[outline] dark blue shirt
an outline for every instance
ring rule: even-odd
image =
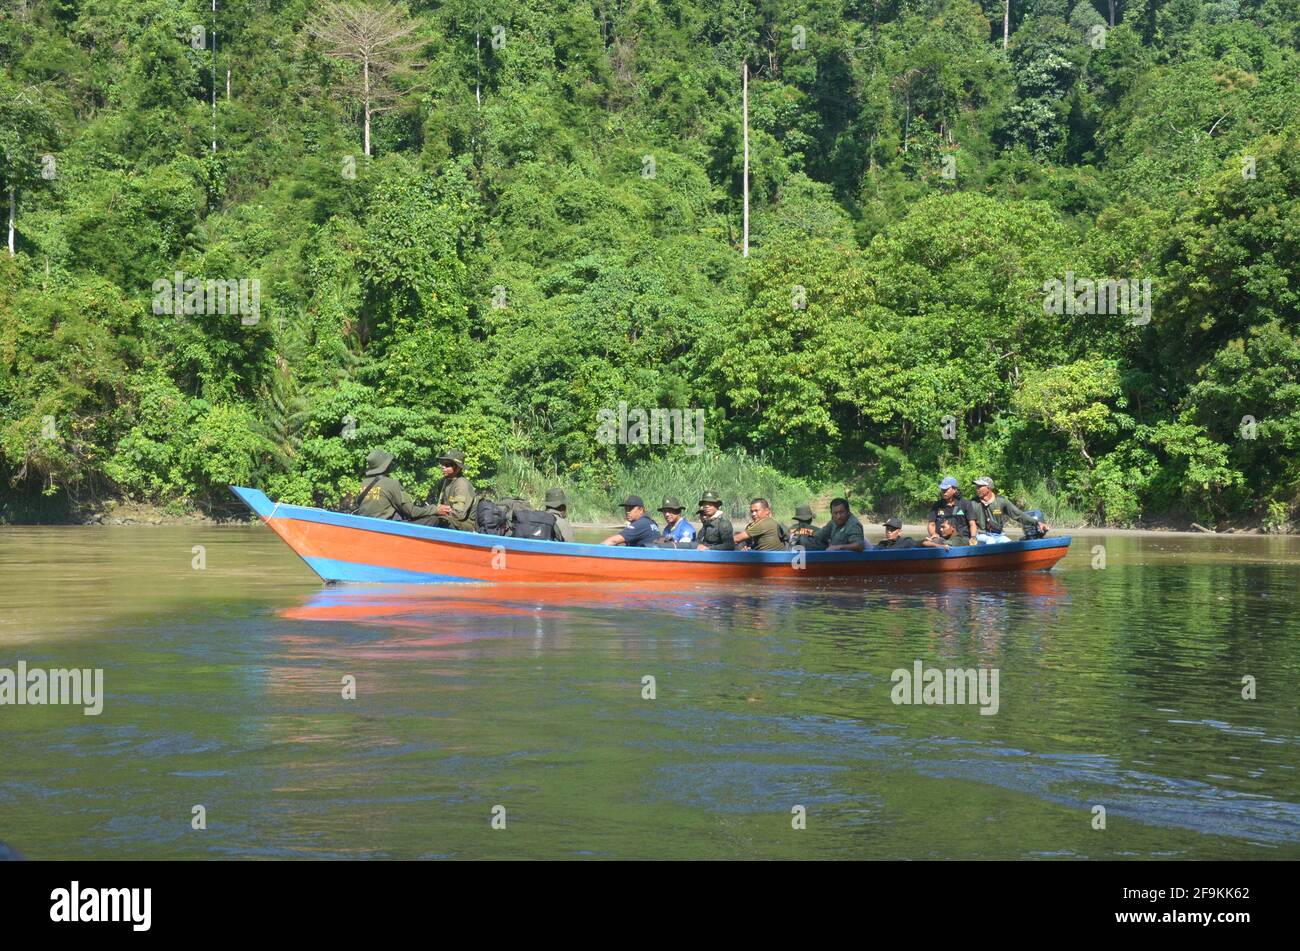
[[[645,547],[659,537],[660,531],[656,522],[648,516],[644,515],[623,528],[620,533],[629,547]]]

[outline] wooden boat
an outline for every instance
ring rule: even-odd
[[[861,552],[717,552],[534,541],[451,530],[273,502],[260,490],[231,486],[232,491],[297,553],[318,576],[328,582],[408,583],[519,582],[533,583],[690,582],[761,579],[765,580],[848,579],[876,576],[980,571],[1039,571],[1049,569],[1068,553],[1069,536],[945,550],[925,547]]]

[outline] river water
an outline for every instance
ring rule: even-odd
[[[866,582],[843,587],[752,584],[647,591],[633,587],[324,587],[265,526],[0,528],[0,669],[102,668],[104,697],[98,716],[72,705],[0,705],[0,840],[31,858],[1188,858],[1300,858],[1300,540],[1288,537],[1076,536],[1069,556],[1050,574]],[[998,671],[996,704],[895,704],[894,670],[911,671],[930,668]]]

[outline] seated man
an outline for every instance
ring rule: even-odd
[[[567,518],[567,496],[561,488],[556,487],[546,490],[544,502],[545,512],[555,515],[554,532],[554,540],[568,542],[575,542],[576,534]]]
[[[902,536],[902,521],[896,517],[889,517],[882,525],[885,533],[884,538],[874,546],[878,548],[887,548],[902,549],[916,547],[917,543],[910,537]]]
[[[752,550],[761,551],[784,551],[785,547],[780,526],[771,516],[770,505],[765,498],[756,498],[751,501],[750,509],[751,521],[743,531],[734,534],[733,539],[738,547],[742,545]]]
[[[970,505],[978,531],[975,536],[978,542],[983,544],[1004,543],[1011,540],[1005,533],[1005,520],[1009,518],[1017,521],[1037,538],[1049,528],[1046,523],[1027,514],[1009,500],[994,492],[992,479],[984,475],[975,480],[976,498]]]
[[[683,518],[684,507],[677,497],[666,497],[658,511],[664,516],[665,524],[660,541],[657,544],[663,547],[694,547],[696,533],[693,525]]]
[[[848,500],[841,498],[837,498],[832,501],[830,510],[831,520],[816,533],[815,539],[829,551],[863,551],[872,546],[865,539],[863,528],[859,520],[850,513]]]
[[[451,451],[438,458],[444,475],[435,485],[432,496],[437,517],[436,524],[442,527],[471,532],[476,530],[474,509],[477,501],[477,495],[471,483],[463,474],[464,454],[459,451]]]
[[[787,543],[789,548],[803,548],[807,550],[819,550],[823,547],[816,541],[817,528],[813,526],[814,514],[810,506],[805,504],[797,507],[795,511],[794,521],[787,530]]]
[[[644,503],[639,496],[629,495],[622,504],[627,522],[623,529],[605,539],[601,544],[610,545],[626,545],[630,547],[646,547],[652,545],[661,533],[656,522],[646,515]]]
[[[956,479],[952,477],[945,477],[939,485],[941,496],[931,509],[927,528],[929,538],[941,540],[953,537],[961,537],[968,543],[975,538],[976,526],[971,509],[971,504],[961,496]],[[950,523],[954,531],[946,533],[941,530],[943,523]]]
[[[436,518],[436,512],[432,507],[414,504],[404,491],[399,482],[386,474],[394,461],[393,455],[381,450],[374,450],[367,456],[365,476],[374,477],[364,485],[353,506],[352,513],[373,518],[404,520],[432,524]]]
[[[938,547],[948,549],[952,547],[968,546],[975,544],[973,540],[956,532],[956,524],[952,521],[946,520],[939,523],[939,533],[931,536],[921,543],[926,547]]]
[[[722,502],[718,493],[713,491],[705,491],[700,498],[698,511],[701,517],[701,526],[697,536],[697,550],[731,551],[735,548],[733,526],[721,510]]]

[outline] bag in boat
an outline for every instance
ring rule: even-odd
[[[525,508],[515,510],[513,514],[513,536],[517,538],[524,538],[547,541],[555,540],[555,528],[556,516],[552,513]]]

